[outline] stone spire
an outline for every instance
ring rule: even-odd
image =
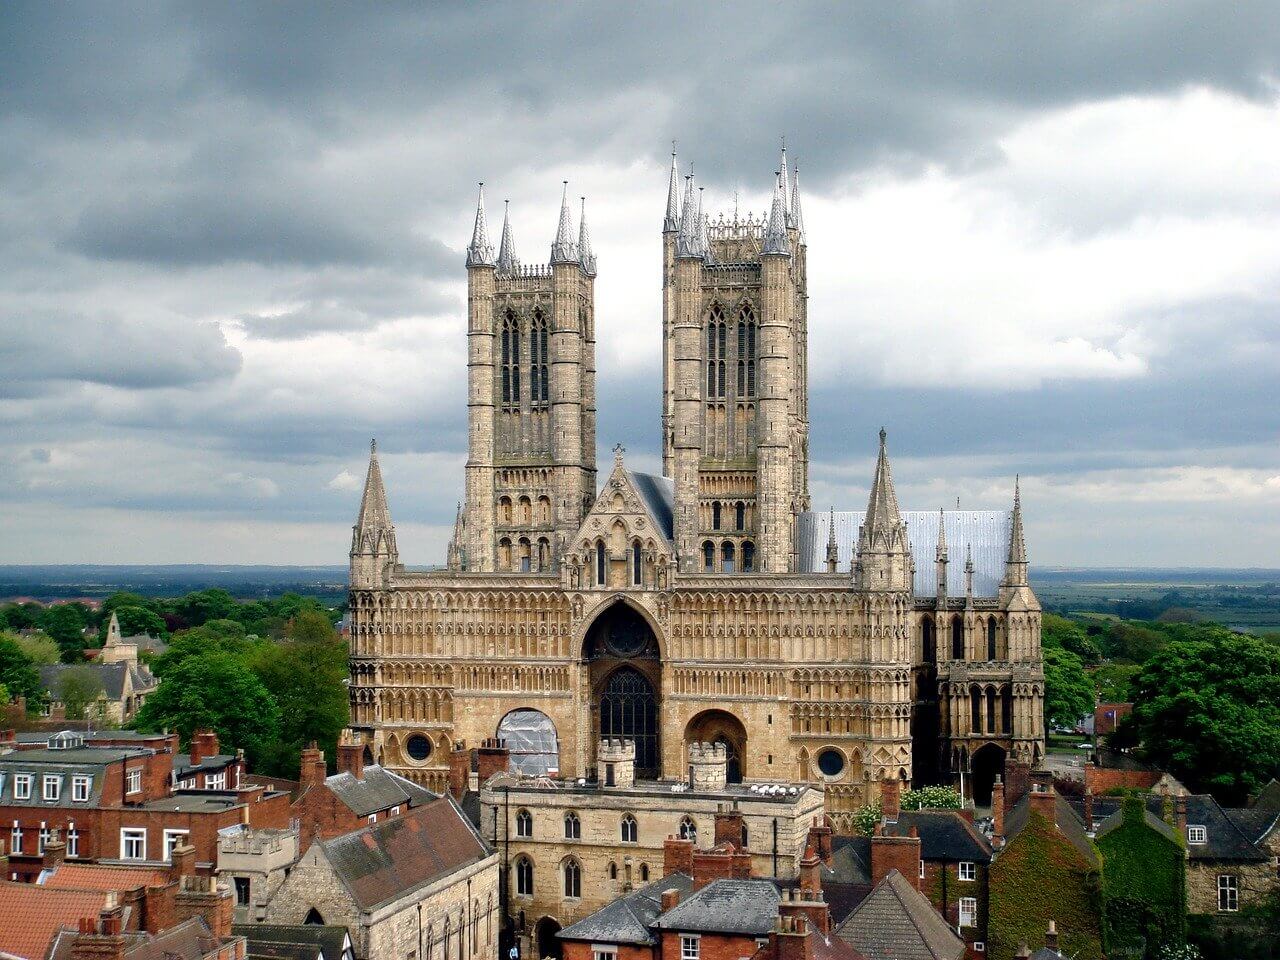
[[[1027,584],[1028,563],[1024,535],[1020,496],[1020,477],[1016,477],[1011,529],[1005,576],[1005,586],[1023,586]]]
[[[697,215],[700,226],[699,243],[704,260],[712,262],[712,253],[709,235],[709,221],[703,210],[703,188],[698,187],[698,198]]]
[[[680,229],[681,217],[677,162],[676,153],[673,146],[670,171],[668,196],[663,228],[663,232],[676,232]]]
[[[398,561],[394,527],[391,519],[377,454],[376,440],[371,442],[370,459],[364,490],[356,523],[353,527],[350,579],[352,587],[369,587],[387,584],[391,570]]]
[[[965,580],[966,608],[972,608],[974,600],[973,586],[974,566],[972,558],[972,554],[971,545],[966,545],[966,559],[964,568]]]
[[[792,186],[790,211],[792,227],[797,231],[799,242],[804,243],[804,225],[801,204],[798,163],[794,169],[794,176],[792,182]]]
[[[497,259],[497,269],[503,273],[512,273],[521,264],[516,254],[509,215],[509,200],[504,202],[504,218],[499,251]]]
[[[855,566],[855,587],[865,591],[911,591],[911,558],[904,522],[901,517],[887,456],[886,431],[882,428],[880,432],[880,446],[866,512],[859,534],[858,554]]]
[[[947,590],[948,550],[945,528],[945,511],[940,507],[939,512],[939,530],[935,556],[936,572],[936,596],[940,606],[945,606]]]
[[[596,260],[591,245],[585,213],[585,197],[581,197],[581,210],[579,230],[578,249],[583,270],[588,276],[594,277],[596,273]]]
[[[117,613],[113,609],[109,623],[105,646],[112,647],[119,645],[122,640],[122,635]]]
[[[459,500],[457,504],[453,534],[447,548],[447,565],[450,570],[460,571],[465,569],[466,522],[462,504]]]
[[[778,174],[775,179],[775,188],[761,255],[790,255],[791,251],[787,231],[785,205],[782,195],[782,175]]]
[[[479,184],[477,208],[472,240],[467,249],[466,265],[470,267],[477,266],[494,266],[494,252],[488,237],[484,204],[483,181]]]
[[[701,231],[696,212],[696,203],[694,197],[694,182],[692,174],[686,177],[686,189],[676,246],[676,258],[701,258]]]
[[[780,180],[779,184],[782,197],[782,202],[786,227],[794,227],[793,215],[789,205],[791,192],[785,144],[785,137],[781,147],[780,170]]]
[[[573,241],[571,219],[567,195],[567,185],[568,181],[564,181],[562,201],[557,234],[552,246],[551,259],[551,264],[564,263],[578,263],[578,258],[576,245]]]
[[[838,545],[836,537],[836,533],[834,511],[833,505],[829,512],[829,533],[826,551],[826,564],[828,573],[835,573],[838,569]]]

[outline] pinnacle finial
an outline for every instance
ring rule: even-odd
[[[620,466],[623,464],[625,452],[625,446],[620,442],[615,445],[613,449],[615,465]]]
[[[948,549],[946,538],[945,523],[945,511],[941,507],[939,510],[939,530],[936,551],[936,556],[939,561],[944,561],[947,559]]]
[[[488,238],[484,203],[483,182],[479,182],[477,208],[472,240],[467,250],[466,266],[494,266],[494,255],[492,246]]]
[[[513,273],[520,263],[515,251],[512,228],[510,223],[509,208],[510,200],[504,200],[504,218],[497,263],[498,271],[505,273]]]
[[[372,438],[370,442],[370,448],[371,456],[376,456],[377,452],[377,443],[376,438]]]
[[[780,176],[780,184],[785,220],[788,227],[794,227],[792,212],[790,208],[790,199],[791,189],[786,151],[785,135],[781,139]]]
[[[787,229],[785,206],[782,197],[782,176],[779,172],[775,178],[775,188],[761,255],[789,255],[791,252]]]
[[[551,264],[578,262],[576,246],[573,239],[567,190],[568,182],[566,179],[563,183],[562,200],[559,222],[555,240],[552,245]]]
[[[797,232],[800,242],[804,244],[804,225],[800,195],[799,171],[797,163],[794,168],[794,176],[792,182],[791,205],[790,210],[792,226]]]
[[[1014,500],[1011,522],[1010,540],[1006,568],[1006,578],[1011,583],[1019,585],[1026,582],[1027,557],[1020,497],[1020,476],[1016,476]]]
[[[591,245],[585,212],[585,197],[581,197],[581,208],[578,247],[579,254],[583,270],[587,275],[592,277],[596,275],[596,260]]]
[[[697,209],[694,193],[694,178],[691,172],[686,177],[686,188],[676,245],[676,258],[701,258],[701,230],[698,222]]]
[[[675,143],[673,139],[667,204],[663,228],[664,232],[675,232],[680,229],[681,217],[677,160],[675,149]]]
[[[698,196],[697,216],[699,223],[699,242],[702,255],[707,262],[711,262],[711,247],[709,235],[709,218],[704,214],[703,197],[704,188],[698,187]]]

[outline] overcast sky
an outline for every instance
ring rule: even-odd
[[[586,200],[596,250],[600,450],[622,441],[638,468],[657,468],[660,367],[660,231],[672,138],[716,208],[763,209],[783,134],[801,169],[810,263],[812,489],[815,506],[863,507],[879,425],[885,424],[903,506],[1008,507],[1015,473],[1022,473],[1031,561],[1045,565],[1280,566],[1280,24],[1274,3],[934,4],[663,6],[537,4],[424,10],[422,5],[49,4],[0,4],[0,562],[344,563],[371,436],[378,437],[404,561],[441,563],[461,486],[465,444],[464,248],[470,233],[476,180],[486,180],[493,234],[510,197],[517,250],[527,263],[548,259],[562,180]]]

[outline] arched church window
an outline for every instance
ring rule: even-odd
[[[987,621],[987,660],[992,661],[997,660],[997,623],[995,617],[989,617]]]
[[[637,586],[641,585],[643,572],[643,557],[641,544],[638,540],[633,542],[631,551],[632,555],[632,583]]]
[[[521,537],[519,541],[518,548],[518,553],[519,571],[526,573],[531,572],[532,566],[532,553],[531,544],[528,538]]]
[[[712,572],[714,567],[715,557],[715,549],[714,544],[710,541],[705,541],[703,545],[703,562],[704,572]]]
[[[690,840],[696,845],[697,839],[697,827],[695,822],[690,816],[684,816],[680,822],[679,829],[679,836],[681,839]]]
[[[564,896],[568,898],[581,898],[581,868],[577,861],[571,858],[565,861],[563,866]]]
[[[717,305],[712,308],[707,327],[707,399],[719,399],[725,397],[725,367],[727,347],[727,327],[722,309]]]
[[[982,692],[976,685],[971,688],[970,696],[971,702],[971,732],[979,734],[982,730]]]
[[[610,880],[617,880],[618,876],[618,870],[616,862],[610,861],[608,869],[608,875]]]
[[[739,531],[745,530],[745,504],[739,501],[735,506],[735,528]]]
[[[545,538],[539,538],[537,545],[538,549],[537,554],[537,568],[541,571],[545,571],[550,569],[550,546],[549,541]]]
[[[723,573],[734,573],[736,564],[736,553],[735,546],[732,541],[727,541],[722,544],[721,555],[722,562],[721,569]]]
[[[604,586],[606,583],[606,553],[603,541],[597,541],[595,549],[596,581],[598,586]]]
[[[513,310],[508,310],[502,322],[501,333],[501,344],[502,368],[501,379],[502,403],[509,408],[518,408],[520,400],[520,345],[519,322]]]
[[[498,550],[498,566],[500,570],[506,571],[511,569],[512,557],[512,544],[510,539],[504,537],[499,541]]]
[[[746,574],[754,571],[754,545],[752,541],[745,541],[742,545],[742,571]]]
[[[932,664],[936,657],[936,638],[934,622],[931,617],[925,617],[922,624],[922,659],[927,664]]]
[[[324,925],[325,922],[323,917],[316,908],[312,907],[305,916],[303,923],[305,925]]]
[[[952,618],[951,625],[951,637],[952,659],[957,661],[965,659],[964,630],[963,618],[957,615]]]
[[[531,815],[528,810],[522,809],[517,812],[515,819],[515,831],[517,837],[526,838],[532,837],[533,828]]]
[[[516,881],[516,894],[522,896],[532,896],[534,888],[533,883],[533,862],[526,856],[519,856],[516,861],[515,867]]]
[[[535,310],[529,334],[530,370],[530,391],[531,401],[535,404],[547,403],[549,395],[548,370],[548,333],[546,320],[541,310]]]
[[[559,768],[558,739],[554,722],[545,714],[535,709],[523,708],[512,711],[504,716],[497,729],[497,738],[509,752],[509,762],[513,772],[526,776],[541,776]]]
[[[987,724],[985,729],[987,733],[994,733],[996,730],[996,714],[997,710],[996,699],[996,692],[994,687],[988,687],[986,692],[987,710]]]
[[[499,518],[501,522],[510,523],[513,517],[512,500],[508,497],[504,496],[499,499]]]
[[[636,843],[638,836],[638,826],[635,817],[629,814],[625,814],[621,820],[620,825],[620,837],[622,842]]]
[[[757,329],[755,314],[751,306],[746,303],[738,314],[738,395],[743,398],[752,397],[755,393],[755,368]]]
[[[650,878],[650,873],[648,863],[641,863],[639,869],[639,878],[642,883],[648,883]]]
[[[715,530],[721,530],[721,504],[718,502],[713,502],[712,507],[712,528]]]
[[[565,814],[564,821],[564,835],[565,839],[581,839],[581,822],[579,817],[576,813],[571,811]]]

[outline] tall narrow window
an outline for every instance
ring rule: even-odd
[[[742,544],[742,571],[745,573],[753,572],[754,566],[754,545],[752,541],[747,541]]]
[[[746,398],[754,396],[755,390],[756,337],[757,328],[755,315],[751,305],[744,305],[739,313],[737,320],[738,333],[737,337],[738,375],[737,392],[739,397]]]
[[[596,581],[598,586],[604,586],[606,583],[606,564],[605,547],[602,541],[597,541],[596,546]]]
[[[535,404],[547,403],[549,396],[548,354],[548,332],[546,319],[540,310],[536,310],[533,317],[529,337],[530,367],[530,391],[531,401]]]
[[[964,631],[963,618],[957,615],[951,621],[952,660],[964,660],[965,656]]]
[[[734,543],[727,541],[722,544],[722,561],[721,570],[725,573],[734,573],[736,566],[736,556]]]
[[[982,691],[976,686],[971,688],[970,698],[971,700],[971,732],[979,734],[982,730]]]
[[[739,531],[745,530],[745,504],[739,501],[735,506],[735,528]]]
[[[635,541],[632,546],[632,584],[638,586],[642,584],[643,574],[643,557],[641,545],[639,541]]]
[[[703,545],[703,560],[704,572],[712,572],[715,560],[715,551],[714,544],[707,540]]]
[[[997,658],[997,625],[995,617],[989,617],[987,621],[987,659],[994,662]]]
[[[564,862],[563,870],[564,886],[564,896],[570,898],[581,898],[581,869],[577,861],[570,859]]]
[[[501,332],[501,400],[504,406],[510,409],[518,408],[520,401],[520,342],[519,321],[513,310],[508,310],[502,321]]]
[[[712,506],[712,529],[717,530],[721,529],[721,504],[718,502],[714,502]]]
[[[707,399],[719,399],[725,397],[725,370],[727,339],[727,327],[722,309],[717,305],[712,308],[708,321],[706,345],[707,373]]]

